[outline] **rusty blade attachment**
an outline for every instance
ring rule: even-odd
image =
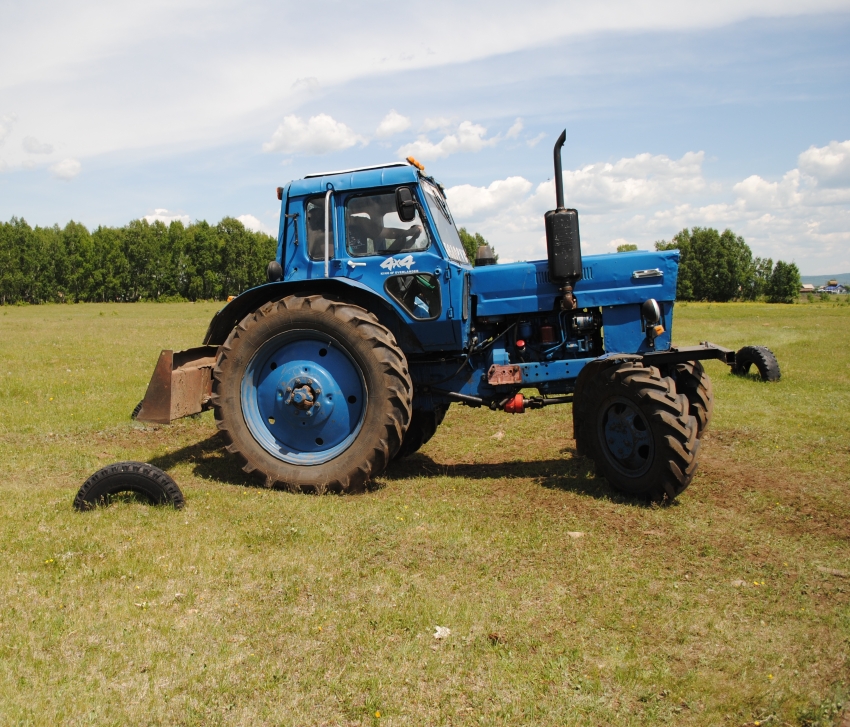
[[[211,407],[210,401],[212,393],[212,371],[215,364],[218,347],[214,346],[202,346],[182,351],[163,350],[161,353],[140,408],[136,416],[136,420],[158,423],[168,423],[176,419],[199,413]]]

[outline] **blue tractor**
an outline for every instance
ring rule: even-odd
[[[211,408],[230,451],[269,487],[284,486],[294,491],[357,492],[395,458],[409,456],[432,437],[452,403],[516,414],[572,402],[576,447],[615,488],[628,494],[671,500],[686,488],[695,474],[700,438],[712,415],[712,386],[699,361],[714,358],[735,365],[735,352],[709,343],[683,348],[670,344],[679,252],[635,252],[581,257],[577,211],[564,207],[560,155],[565,131],[554,146],[557,208],[545,214],[548,260],[494,265],[485,253],[475,268],[469,263],[441,185],[415,161],[310,175],[277,190],[281,205],[277,258],[268,267],[268,283],[242,293],[214,316],[201,347],[180,352],[163,351],[136,418],[161,423]]]

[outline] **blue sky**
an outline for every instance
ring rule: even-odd
[[[804,274],[846,273],[850,263],[850,1],[673,3],[579,2],[433,2],[427,5],[376,3],[150,2],[142,5],[91,2],[0,3],[0,220],[18,216],[41,226],[77,219],[90,226],[121,225],[136,217],[215,220],[234,214],[255,228],[276,230],[278,212],[273,188],[306,173],[396,160],[411,152],[445,185],[458,222],[485,235],[505,260],[544,257],[543,213],[554,205],[551,146],[562,128],[568,129],[563,168],[567,203],[580,210],[584,253],[611,252],[623,241],[647,247],[686,226],[729,227],[744,236],[756,255],[796,261]]]

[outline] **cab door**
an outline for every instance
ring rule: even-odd
[[[338,211],[344,236],[343,267],[348,277],[364,284],[388,300],[398,311],[427,351],[453,349],[457,346],[452,293],[453,282],[448,263],[435,241],[433,232],[422,218],[419,209],[411,222],[402,222],[396,210],[395,188],[352,192],[345,196]]]

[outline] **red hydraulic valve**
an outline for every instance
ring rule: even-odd
[[[504,411],[508,413],[524,413],[525,409],[525,400],[523,395],[520,393],[509,399],[504,407]]]

